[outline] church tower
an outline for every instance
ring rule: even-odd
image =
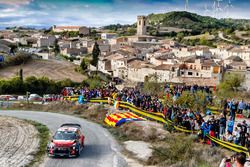
[[[146,25],[146,16],[138,16],[137,19],[137,35],[139,36],[146,35],[146,30],[147,32]]]

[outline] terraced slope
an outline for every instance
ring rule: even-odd
[[[33,60],[28,63],[22,66],[23,70],[24,74],[24,78],[31,76],[41,77],[45,76],[51,79],[58,80],[62,80],[68,78],[76,82],[81,82],[85,77],[85,76],[79,73],[74,70],[76,66],[76,65],[73,64],[69,62],[62,60]],[[6,79],[14,77],[18,72],[21,67],[21,66],[12,66],[14,67],[9,67],[2,69],[0,69],[0,78],[6,78]]]

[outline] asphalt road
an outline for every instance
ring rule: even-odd
[[[121,156],[120,151],[119,153],[120,148],[119,146],[106,129],[103,128],[99,125],[88,121],[83,119],[78,118],[71,116],[54,113],[43,112],[21,111],[4,111],[0,110],[0,115],[11,116],[23,119],[27,119],[36,121],[46,125],[53,134],[61,124],[66,123],[80,123],[83,129],[85,136],[85,147],[80,157],[76,158],[46,158],[46,162],[44,164],[45,167],[88,167],[110,167],[117,166],[122,167],[127,165],[125,161]]]

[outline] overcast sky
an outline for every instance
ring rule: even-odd
[[[146,15],[152,13],[163,13],[171,11],[184,11],[185,0],[0,0],[0,26],[40,26],[63,25],[75,25],[98,26],[120,23],[123,24],[130,24],[136,22],[136,15]],[[215,14],[213,7],[213,0],[189,0],[189,6],[188,10],[202,15],[207,15],[219,17],[245,18],[250,20],[250,0],[231,0],[232,6],[227,5],[229,0],[224,0],[220,5],[219,13]]]

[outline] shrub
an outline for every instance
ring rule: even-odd
[[[69,79],[67,79],[60,81],[56,81],[58,82],[48,79],[47,77],[37,78],[33,76],[27,78],[23,81],[18,77],[13,78],[9,80],[0,80],[0,94],[25,94],[27,90],[28,91],[32,93],[36,93],[41,95],[46,94],[55,94],[60,93],[63,88],[66,87],[72,87],[78,85],[78,84],[74,82]]]
[[[148,161],[148,165],[156,165],[156,164],[160,166],[173,166],[177,167],[188,166],[208,166],[206,167],[218,166],[221,159],[224,156],[222,152],[217,149],[219,148],[211,148],[208,146],[201,146],[193,141],[195,140],[194,136],[186,136],[183,134],[174,134],[176,135],[167,136],[166,140],[163,142],[154,147],[153,155]]]

